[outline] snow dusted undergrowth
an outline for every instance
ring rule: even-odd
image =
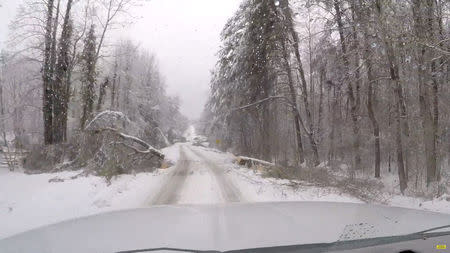
[[[346,194],[341,193],[339,189],[332,187],[324,187],[310,186],[305,182],[297,182],[300,184],[293,187],[291,182],[285,179],[263,178],[260,172],[241,167],[235,169],[231,174],[238,184],[240,188],[247,188],[248,199],[254,201],[320,201],[345,202],[362,203],[362,201]],[[408,208],[446,213],[450,214],[450,196],[446,195],[430,200],[419,198],[404,196],[392,193],[385,193],[380,198],[384,200],[387,205],[391,206]]]
[[[340,193],[335,188],[325,188],[310,186],[292,187],[290,180],[282,179],[268,178],[262,177],[261,173],[248,168],[239,166],[232,162],[236,159],[232,154],[228,153],[225,154],[209,148],[201,147],[192,147],[192,149],[202,152],[211,160],[225,168],[227,168],[226,174],[237,187],[240,191],[244,200],[251,202],[274,201],[329,201],[346,202],[361,203],[361,201],[351,196]]]
[[[77,171],[48,174],[27,175],[20,171],[11,172],[5,167],[0,167],[0,239],[28,230],[64,220],[115,210],[144,207],[148,207],[152,199],[167,180],[169,174],[175,167],[161,169],[151,173],[139,173],[135,175],[121,175],[112,180],[111,185],[107,186],[105,178],[93,176],[71,178],[82,172]],[[231,154],[222,152],[209,148],[197,146],[187,143],[177,143],[162,150],[168,160],[175,164],[180,157],[180,149],[184,150],[186,156],[194,165],[183,185],[180,198],[176,203],[183,204],[197,204],[220,203],[226,202],[220,196],[220,188],[217,183],[217,179],[208,169],[207,163],[201,160],[206,159],[225,170],[224,174],[239,191],[242,202],[277,201],[327,201],[360,203],[362,201],[333,187],[322,187],[314,186],[306,182],[295,181],[295,187],[290,180],[263,177],[260,172],[233,164],[235,157]],[[450,203],[447,196],[429,201],[399,195],[394,193],[386,193],[383,197],[388,205],[441,212],[450,213]],[[195,135],[195,129],[190,129],[187,134],[186,139],[193,141]],[[50,182],[57,178],[60,182]]]

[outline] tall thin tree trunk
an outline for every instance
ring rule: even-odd
[[[56,68],[57,54],[57,42],[58,44],[57,36],[60,8],[60,1],[62,0],[57,0],[57,4],[55,16],[53,22],[52,41],[51,49],[50,70],[52,74],[52,81],[53,81],[55,73]]]
[[[335,17],[338,27],[341,49],[342,53],[342,57],[345,69],[345,77],[344,79],[347,83],[347,93],[350,104],[351,116],[352,122],[353,138],[353,156],[354,154],[353,170],[359,169],[361,168],[360,145],[360,129],[358,121],[358,106],[355,97],[353,89],[353,85],[350,79],[349,73],[350,69],[350,63],[347,54],[347,48],[345,40],[344,31],[344,26],[342,20],[342,15],[339,4],[338,0],[334,0],[334,7],[336,12]]]
[[[266,103],[262,105],[262,113],[261,117],[262,123],[262,143],[261,147],[262,149],[261,154],[263,159],[270,161],[272,161],[272,142],[271,144],[272,131],[270,130],[271,124],[272,126],[271,121],[272,118],[270,114],[270,103]],[[264,76],[262,81],[264,94],[265,96],[269,96],[270,92],[269,83],[268,73],[263,73]]]
[[[42,72],[43,76],[43,110],[44,132],[44,143],[47,145],[52,144],[53,140],[52,132],[53,112],[52,89],[53,91],[52,84],[51,61],[52,30],[53,10],[54,4],[54,0],[47,0],[47,12],[45,32],[44,45],[45,46],[44,53],[43,68]]]
[[[388,129],[392,128],[391,127],[391,102],[389,99],[388,104]],[[388,157],[388,171],[390,174],[391,170],[391,153],[392,147],[391,149],[391,145],[389,142]]]
[[[288,78],[288,82],[289,90],[291,97],[291,101],[293,109],[294,117],[295,128],[297,143],[297,147],[299,158],[299,162],[302,163],[304,162],[304,154],[301,134],[301,130],[300,125],[302,121],[297,102],[295,88],[293,82],[293,78],[291,68],[289,61],[289,55],[287,51],[286,45],[283,42],[283,56],[284,60],[285,70],[287,72]]]
[[[116,97],[116,93],[117,87],[116,88],[117,78],[117,71],[118,66],[117,59],[115,59],[114,68],[113,78],[112,82],[111,91],[111,103],[110,107],[111,109],[115,109],[116,108],[115,101]]]
[[[388,64],[389,65],[390,77],[394,85],[394,93],[396,98],[395,107],[396,113],[395,117],[396,127],[395,137],[397,156],[397,166],[401,192],[403,193],[407,186],[407,180],[405,172],[404,157],[403,153],[402,128],[402,123],[403,115],[403,111],[402,106],[405,104],[403,94],[402,87],[399,74],[399,65],[397,61],[394,49],[391,43],[386,37],[386,33],[385,24],[381,21],[384,20],[382,11],[383,7],[381,1],[377,0],[376,2],[377,16],[377,20],[379,20],[382,34],[382,39],[385,45]]]
[[[401,124],[401,114],[399,94],[399,85],[396,85],[395,92],[397,93],[396,110],[396,132],[395,136],[396,141],[397,153],[398,174],[400,186],[400,190],[403,195],[404,191],[407,187],[407,182],[404,168],[403,153],[402,135]]]
[[[407,181],[404,162],[403,144],[402,137],[402,120],[404,120],[402,116],[402,106],[404,99],[398,69],[398,64],[396,60],[392,46],[387,42],[387,53],[390,69],[391,79],[394,83],[394,92],[396,96],[396,105],[395,103],[396,113],[395,117],[396,125],[396,134],[397,156],[397,165],[400,184],[400,189],[402,193],[403,193],[407,186]]]
[[[80,120],[80,128],[84,130],[85,124],[90,120],[91,120],[94,108],[96,75],[96,61],[95,50],[96,46],[95,27],[94,25],[91,25],[87,36],[85,39],[83,54],[83,60],[84,68],[82,88],[82,114]]]
[[[439,84],[437,76],[437,70],[438,72],[437,64],[437,60],[435,60],[435,55],[432,51],[430,58],[432,59],[430,65],[431,76],[432,84],[432,95],[433,127],[433,155],[435,170],[435,179],[439,182],[440,176],[438,146],[439,122]],[[435,1],[437,0],[427,0],[427,8],[428,12],[427,19],[428,35],[429,33],[428,39],[431,40],[432,44],[435,44],[438,39],[435,26],[436,21],[435,18],[435,8],[436,10]]]
[[[104,82],[100,85],[99,91],[99,95],[97,105],[96,111],[100,111],[103,104],[103,101],[106,93],[106,89],[109,83],[109,78],[106,78]]]
[[[375,168],[375,177],[380,178],[381,149],[380,148],[380,130],[378,122],[376,118],[374,108],[373,110],[374,93],[373,88],[373,84],[375,81],[372,68],[372,62],[370,56],[366,55],[366,60],[365,58],[368,77],[367,104],[368,113],[372,126],[373,130],[374,142],[374,146]]]
[[[318,138],[316,138],[317,142],[319,142],[320,143],[322,139],[322,131],[323,111],[323,102],[324,98],[323,85],[325,81],[326,75],[325,70],[326,72],[325,67],[321,67],[321,68],[319,71],[319,103],[317,125],[317,134]]]
[[[306,118],[306,125],[302,124],[308,137],[311,146],[313,157],[313,165],[316,166],[320,164],[320,161],[318,151],[318,146],[314,134],[314,129],[310,104],[309,103],[309,99],[307,85],[304,71],[300,55],[299,42],[298,34],[295,30],[291,13],[288,5],[288,1],[282,1],[282,6],[281,6],[284,11],[283,13],[285,17],[287,27],[292,38],[294,42],[292,45],[294,48],[294,53],[297,63],[298,71],[300,76],[300,80],[302,92],[302,96],[305,110]],[[309,94],[312,96],[314,94]]]
[[[337,88],[334,84],[330,82],[330,85],[332,85],[333,92],[333,96],[331,105],[331,109],[329,113],[330,114],[331,112],[331,129],[329,139],[330,144],[329,155],[329,162],[332,167],[334,167],[334,163],[336,159],[336,142],[335,138],[336,134],[337,114],[338,106],[337,91],[336,93]]]
[[[60,40],[59,45],[59,51],[54,84],[54,103],[53,142],[56,143],[60,143],[64,141],[66,129],[65,128],[67,125],[64,124],[67,114],[68,108],[65,103],[67,94],[67,73],[69,69],[70,65],[70,60],[69,53],[70,43],[72,32],[72,26],[70,23],[70,14],[72,6],[73,0],[68,0],[67,3],[63,26]]]
[[[431,183],[437,181],[436,141],[435,122],[432,115],[432,111],[429,98],[432,97],[427,86],[426,59],[428,55],[427,48],[424,46],[419,46],[419,51],[417,56],[418,68],[419,98],[419,106],[422,123],[423,133],[423,139],[425,150],[425,158],[427,177],[427,187]],[[426,2],[422,0],[414,0],[412,8],[413,12],[415,33],[419,40],[425,41],[427,36],[433,36],[433,26],[428,25],[423,16],[424,9],[432,8],[432,6],[421,6]],[[435,78],[431,78],[433,86],[437,87],[437,84],[433,84]]]
[[[353,26],[352,37],[353,41],[352,41],[355,59],[354,58],[355,72],[355,92],[353,92],[352,81],[348,83],[352,89],[348,92],[352,94],[349,98],[351,105],[351,115],[353,123],[352,127],[353,129],[354,139],[355,165],[355,169],[362,169],[361,164],[361,158],[360,149],[361,143],[360,136],[359,115],[361,100],[360,90],[361,88],[360,68],[359,64],[360,60],[359,47],[359,40],[355,25]],[[355,9],[357,8],[354,2],[352,2],[352,19],[355,23]]]
[[[119,109],[121,105],[120,100],[121,83],[121,79],[120,74],[117,79],[115,91],[116,91],[115,106],[114,108],[117,109]]]
[[[63,100],[63,107],[65,112],[63,116],[62,128],[63,134],[63,141],[66,142],[67,140],[68,123],[69,111],[69,105],[71,94],[71,84],[72,72],[72,68],[67,69],[67,76]]]
[[[374,94],[373,86],[376,81],[373,71],[373,66],[372,59],[370,42],[369,37],[369,29],[367,19],[368,21],[370,13],[371,12],[367,11],[357,10],[359,20],[363,30],[364,40],[364,49],[363,54],[365,65],[367,72],[367,105],[368,115],[373,128],[374,144],[374,150],[375,166],[374,170],[375,178],[380,178],[381,149],[380,146],[380,129],[379,124],[375,115],[374,104],[375,92]],[[359,0],[362,7],[362,0]]]
[[[447,166],[450,167],[450,127],[447,127]],[[449,120],[450,122],[450,119]],[[450,123],[449,124],[450,126]]]

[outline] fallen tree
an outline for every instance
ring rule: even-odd
[[[258,159],[244,156],[239,156],[236,158],[236,162],[240,165],[242,166],[246,166],[249,168],[260,165],[261,166],[269,167],[273,167],[277,166],[273,163]]]
[[[105,111],[100,113],[91,121],[86,126],[83,132],[82,144],[80,148],[80,154],[78,158],[82,163],[81,165],[85,167],[88,172],[93,171],[97,174],[105,177],[109,180],[115,175],[134,172],[145,171],[152,171],[160,167],[164,157],[163,153],[142,139],[126,133],[126,129],[129,122],[128,118],[122,112],[109,111]]]
[[[70,140],[70,145],[63,146],[63,144],[38,147],[27,157],[25,164],[29,164],[29,172],[43,172],[65,170],[76,170],[81,169],[84,171],[79,175],[93,174],[106,177],[108,181],[114,176],[119,174],[140,172],[145,171],[149,172],[161,167],[164,159],[164,154],[146,141],[129,133],[138,132],[122,112],[112,111],[103,111],[96,115],[91,121],[87,123],[85,128]]]
[[[235,160],[235,163],[241,166],[245,166],[248,168],[261,172],[264,176],[278,178],[283,178],[287,179],[292,178],[292,172],[290,169],[284,168],[274,163],[254,158],[243,156],[237,156]]]
[[[142,150],[129,144],[125,142],[118,142],[110,143],[110,145],[122,145],[131,149],[135,152],[141,154],[151,154],[161,159],[162,161],[164,158],[164,154],[160,151],[154,148],[149,144],[142,140],[136,137],[129,135],[123,133],[116,129],[112,128],[101,128],[93,131],[97,134],[103,132],[110,132],[114,134],[124,141],[128,141],[132,143],[138,144],[146,149]]]

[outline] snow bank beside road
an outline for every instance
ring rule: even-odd
[[[135,175],[121,175],[111,180],[111,185],[108,186],[104,178],[95,176],[79,177],[70,179],[83,171],[68,171],[52,173],[29,175],[19,171],[10,172],[6,167],[0,167],[0,239],[35,228],[69,219],[110,211],[148,206],[148,200],[161,188],[170,170],[157,170],[151,173],[139,173]],[[162,150],[168,160],[174,163],[179,159],[180,143]]]
[[[251,202],[278,201],[322,201],[362,203],[361,200],[349,194],[344,193],[339,189],[335,187],[321,187],[313,185],[303,181],[291,181],[284,179],[271,178],[262,176],[260,172],[233,164],[235,158],[232,154],[219,152],[218,150],[203,147],[191,146],[192,149],[203,154],[203,156],[211,160],[225,169],[227,175],[240,191],[244,200]],[[446,195],[430,200],[399,195],[394,193],[384,192],[379,197],[389,206],[408,208],[438,212],[450,214],[450,196]]]
[[[299,184],[294,186],[292,184],[289,180],[262,177],[258,172],[244,168],[236,168],[229,174],[247,200],[252,201],[260,202],[271,201],[320,201],[337,202],[362,203],[360,200],[347,194],[340,193],[338,189],[331,187],[319,187]]]
[[[21,172],[11,172],[6,168],[0,168],[0,239],[31,229],[65,220],[108,211],[140,207],[144,205],[149,195],[159,189],[164,176],[168,172],[161,170],[151,173],[141,173],[134,175],[122,175],[113,180],[109,187],[104,178],[95,176],[81,177],[74,179],[69,179],[81,172],[80,171],[46,174],[28,175]],[[63,179],[63,182],[48,182],[53,178]]]
[[[349,195],[341,193],[335,188],[318,187],[307,185],[299,185],[295,187],[291,186],[291,182],[288,180],[262,177],[260,173],[244,167],[241,167],[233,163],[235,157],[229,153],[221,153],[216,150],[202,147],[192,146],[191,148],[225,169],[225,173],[239,190],[244,200],[250,202],[281,201],[322,201],[343,202],[362,203],[358,199]]]

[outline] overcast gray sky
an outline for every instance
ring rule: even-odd
[[[138,42],[142,47],[150,50],[156,54],[159,60],[160,66],[168,87],[168,93],[172,95],[178,95],[182,101],[181,110],[183,114],[192,119],[199,117],[207,98],[208,94],[210,75],[210,71],[214,66],[216,59],[215,55],[220,45],[220,32],[227,20],[237,9],[242,0],[149,0],[133,11],[134,15],[140,17],[132,26],[122,30],[114,32],[114,36],[130,38]],[[14,16],[19,0],[0,0],[0,48],[4,45],[4,41],[7,37],[7,26]]]
[[[150,0],[139,10],[138,15],[142,17],[129,30],[129,36],[140,42],[142,46],[155,52],[159,60],[161,69],[166,79],[168,87],[168,93],[179,95],[182,101],[182,113],[190,118],[199,117],[207,98],[210,76],[210,71],[214,66],[216,59],[215,55],[220,45],[220,33],[224,25],[237,9],[241,0]]]
[[[16,12],[16,9],[18,5],[23,0],[0,0],[0,48],[1,50],[4,46],[8,35],[8,26],[11,21],[14,17]]]

